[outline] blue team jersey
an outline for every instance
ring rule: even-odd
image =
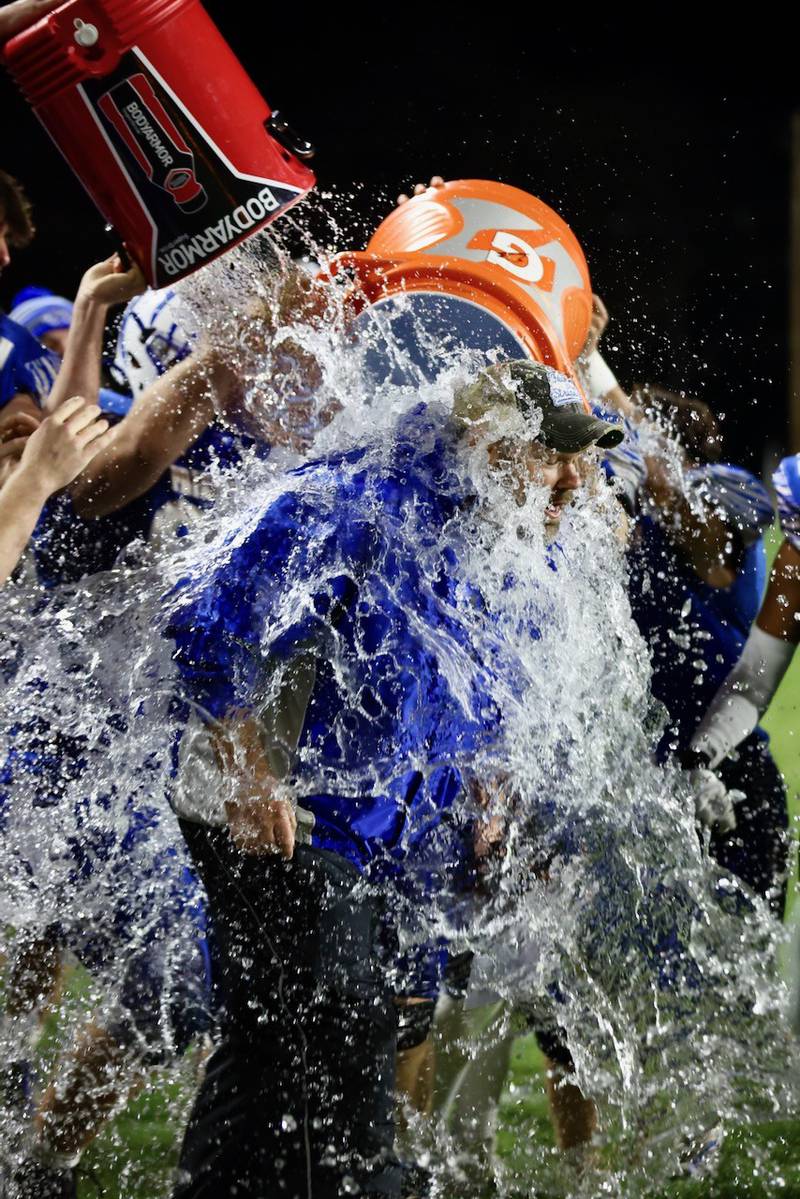
[[[46,504],[33,536],[33,556],[39,583],[49,588],[113,568],[123,550],[136,541],[147,541],[156,513],[178,499],[204,506],[208,501],[197,497],[194,479],[211,468],[230,469],[240,463],[242,453],[253,443],[247,438],[216,423],[204,432],[182,457],[142,495],[120,509],[101,517],[86,519],[76,511],[69,492],[65,491],[51,498]],[[127,414],[133,402],[131,397],[102,388],[97,403],[113,423]]]
[[[33,558],[39,582],[48,589],[63,583],[76,582],[99,571],[111,569],[123,549],[133,541],[147,536],[155,511],[170,498],[171,492],[165,476],[149,492],[118,511],[96,519],[85,519],[78,514],[68,491],[63,491],[52,497],[45,506],[32,537]],[[132,403],[132,398],[102,388],[98,398],[99,406],[112,423],[126,415]]]
[[[13,399],[16,394],[23,393],[28,394],[41,406],[51,390],[59,369],[60,361],[57,356],[45,348],[24,328],[17,324],[4,314],[0,313],[0,410]]]
[[[704,502],[725,515],[734,538],[738,538],[740,554],[737,577],[729,587],[715,588],[704,583],[673,545],[664,529],[650,515],[640,518],[636,540],[631,555],[630,590],[632,613],[650,647],[653,673],[652,692],[668,711],[671,724],[660,749],[686,749],[714,694],[737,662],[763,598],[767,573],[765,549],[762,534],[772,521],[772,508],[765,488],[755,477],[740,468],[716,464],[688,474],[689,487],[697,488]]]
[[[138,1030],[151,1044],[160,1037],[165,1012],[169,1012],[176,1044],[184,1046],[195,1032],[209,1029],[209,980],[203,901],[197,880],[173,848],[160,847],[148,856],[145,848],[160,819],[159,809],[142,806],[138,798],[108,794],[103,803],[109,814],[107,821],[87,820],[80,801],[74,806],[74,829],[66,838],[70,870],[59,908],[66,924],[60,929],[71,949],[94,971],[106,970],[122,953],[132,956],[131,978],[137,981],[130,994],[122,989],[121,1002],[133,1011]],[[146,536],[156,510],[175,496],[167,473],[145,496],[112,515],[89,522],[78,516],[66,491],[50,499],[35,530],[33,551],[39,579],[46,587],[75,580],[112,566],[119,552],[134,538]],[[83,736],[55,728],[37,713],[36,688],[31,693],[30,712],[21,712],[16,723],[3,731],[5,754],[0,763],[0,836],[8,836],[12,797],[22,798],[35,808],[62,805],[77,783],[92,771],[94,753]],[[19,393],[28,393],[40,405],[46,400],[61,363],[24,329],[0,314],[0,409]],[[162,946],[181,924],[185,954],[176,980],[166,979]],[[83,887],[101,886],[107,918],[100,927],[80,916]],[[127,415],[132,398],[101,388],[98,402],[105,415],[119,419]],[[125,732],[124,724],[109,713],[108,731],[101,740],[105,748]],[[152,912],[155,879],[161,879],[157,913]],[[223,431],[220,438],[230,461],[229,435]],[[143,860],[131,866],[132,851],[144,851]],[[16,863],[23,872],[34,875],[30,863]],[[30,886],[35,894],[38,882],[31,876]],[[215,444],[213,433],[203,443]]]
[[[783,459],[773,476],[773,484],[776,491],[781,528],[785,538],[800,553],[800,455],[793,455]]]
[[[426,890],[446,886],[465,859],[464,775],[476,753],[496,740],[501,723],[491,684],[500,672],[513,691],[513,665],[479,594],[459,577],[459,521],[469,521],[470,505],[451,467],[453,450],[447,428],[420,408],[401,422],[390,450],[377,459],[362,448],[309,464],[289,473],[287,489],[271,504],[212,577],[181,580],[169,626],[186,692],[201,713],[215,719],[260,706],[267,673],[299,654],[313,653],[316,671],[293,765],[293,781],[301,802],[315,816],[314,844],[345,856],[373,878],[395,877]]]

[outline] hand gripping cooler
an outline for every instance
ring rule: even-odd
[[[363,310],[355,321],[373,345],[374,373],[400,383],[390,345],[382,349],[380,328],[414,358],[415,366],[431,380],[441,369],[448,351],[474,350],[493,359],[533,358],[573,376],[573,362],[583,348],[591,321],[592,293],[587,264],[578,241],[566,223],[543,202],[517,188],[489,181],[461,180],[430,189],[395,209],[379,226],[364,252],[345,254],[334,260],[333,273],[351,272],[357,281],[353,302]]]
[[[311,156],[311,147],[296,140],[260,95],[198,0],[69,0],[58,9],[6,43],[1,54],[11,74],[107,221],[114,226],[151,285],[158,288],[184,277],[265,226],[307,193],[314,183],[313,173],[294,155]]]

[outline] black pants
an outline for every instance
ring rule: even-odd
[[[222,1010],[221,1045],[210,1061],[187,1128],[174,1199],[281,1198],[320,1199],[349,1194],[400,1195],[400,1171],[393,1153],[393,1100],[396,1024],[393,1002],[380,961],[381,904],[360,887],[358,871],[338,855],[300,845],[291,863],[274,857],[242,854],[225,831],[182,822],[183,832],[208,894],[212,964]]]
[[[731,834],[712,836],[709,847],[711,855],[722,867],[742,880],[756,893],[767,899],[775,915],[782,919],[785,904],[788,876],[788,853],[789,849],[787,797],[783,779],[772,757],[768,744],[754,733],[739,745],[735,758],[724,761],[718,768],[718,774],[728,789],[740,789],[746,796],[735,808],[737,827]]]

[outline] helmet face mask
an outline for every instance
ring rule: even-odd
[[[168,336],[157,328],[146,328],[142,327],[142,342],[147,358],[159,375],[165,373],[167,369],[186,358],[191,351],[191,344],[185,341],[179,344],[173,336]]]
[[[159,291],[150,291],[132,301],[123,316],[119,332],[113,371],[137,398],[169,369],[192,354],[195,343],[195,334],[188,329],[188,316],[177,294],[169,289]]]

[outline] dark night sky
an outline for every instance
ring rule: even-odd
[[[485,16],[474,30],[455,35],[445,14],[420,21],[419,10],[390,7],[361,24],[347,11],[340,22],[314,23],[297,5],[254,21],[255,5],[213,0],[206,6],[273,107],[280,107],[318,147],[316,169],[322,190],[355,192],[349,215],[336,205],[342,228],[340,248],[363,246],[369,230],[399,190],[430,175],[498,178],[535,193],[565,216],[584,245],[596,290],[603,295],[614,319],[606,351],[623,383],[646,378],[695,392],[727,414],[730,454],[756,466],[766,439],[786,439],[790,116],[798,98],[789,40],[784,50],[750,26],[728,26],[725,36],[660,14],[657,32],[620,26],[564,28],[502,16],[497,33]],[[101,220],[6,78],[0,79],[3,166],[24,180],[36,207],[38,239],[0,281],[0,304],[27,281],[72,291],[84,265],[106,252]]]

